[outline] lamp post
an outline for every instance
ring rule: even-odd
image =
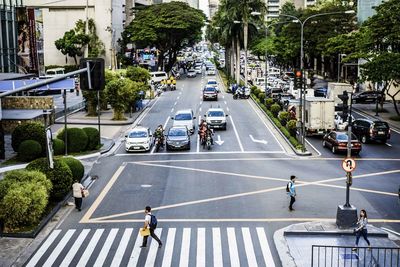
[[[279,14],[279,16],[282,16],[291,18],[295,20],[299,23],[300,23],[301,29],[301,40],[300,61],[300,67],[301,71],[303,74],[304,80],[306,79],[304,73],[304,26],[307,21],[313,18],[321,16],[333,15],[340,14],[353,14],[356,12],[353,10],[346,10],[348,11],[331,12],[315,14],[308,17],[303,20],[295,16],[286,14]],[[301,89],[300,90],[300,103],[299,107],[301,115],[301,122],[300,139],[303,149],[303,153],[305,149],[305,122],[304,124],[305,112],[304,108],[305,100],[305,91],[306,85],[304,81],[303,80],[303,85]]]

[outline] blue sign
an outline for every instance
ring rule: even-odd
[[[7,80],[5,81],[0,81],[0,91],[3,92],[14,90],[18,89],[24,86],[33,84],[35,83],[45,81],[43,80]],[[71,78],[67,79],[56,82],[43,86],[33,89],[34,90],[63,90],[74,89],[75,87],[75,80]]]

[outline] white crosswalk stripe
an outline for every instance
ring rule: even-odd
[[[27,263],[26,266],[60,266],[64,267],[71,266],[160,266],[164,267],[177,266],[195,266],[199,267],[210,266],[260,266],[275,267],[264,227],[251,228],[247,227],[236,228],[232,227],[192,228],[175,228],[156,228],[155,233],[163,243],[163,247],[159,249],[156,241],[149,237],[150,247],[140,248],[143,240],[139,232],[139,228],[88,229],[54,230]]]

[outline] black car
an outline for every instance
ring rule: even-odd
[[[167,151],[172,150],[185,149],[190,150],[190,141],[189,132],[186,127],[178,126],[174,127],[171,127],[168,132],[166,136],[166,147]]]
[[[353,103],[374,103],[378,100],[380,102],[385,100],[384,98],[384,94],[378,91],[367,91],[363,92],[353,95],[352,99]]]
[[[377,120],[361,119],[356,119],[352,124],[352,131],[359,139],[362,143],[366,143],[370,141],[382,141],[384,144],[390,137],[390,129],[389,125],[385,122]]]

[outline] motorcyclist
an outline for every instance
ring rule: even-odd
[[[213,132],[208,126],[206,121],[203,121],[200,128],[199,127],[200,142],[203,146],[204,147],[205,145],[206,137],[209,135],[211,139],[211,144],[213,144]]]
[[[158,137],[159,139],[163,148],[164,144],[164,130],[162,125],[159,125],[156,129],[154,133],[155,141]]]

